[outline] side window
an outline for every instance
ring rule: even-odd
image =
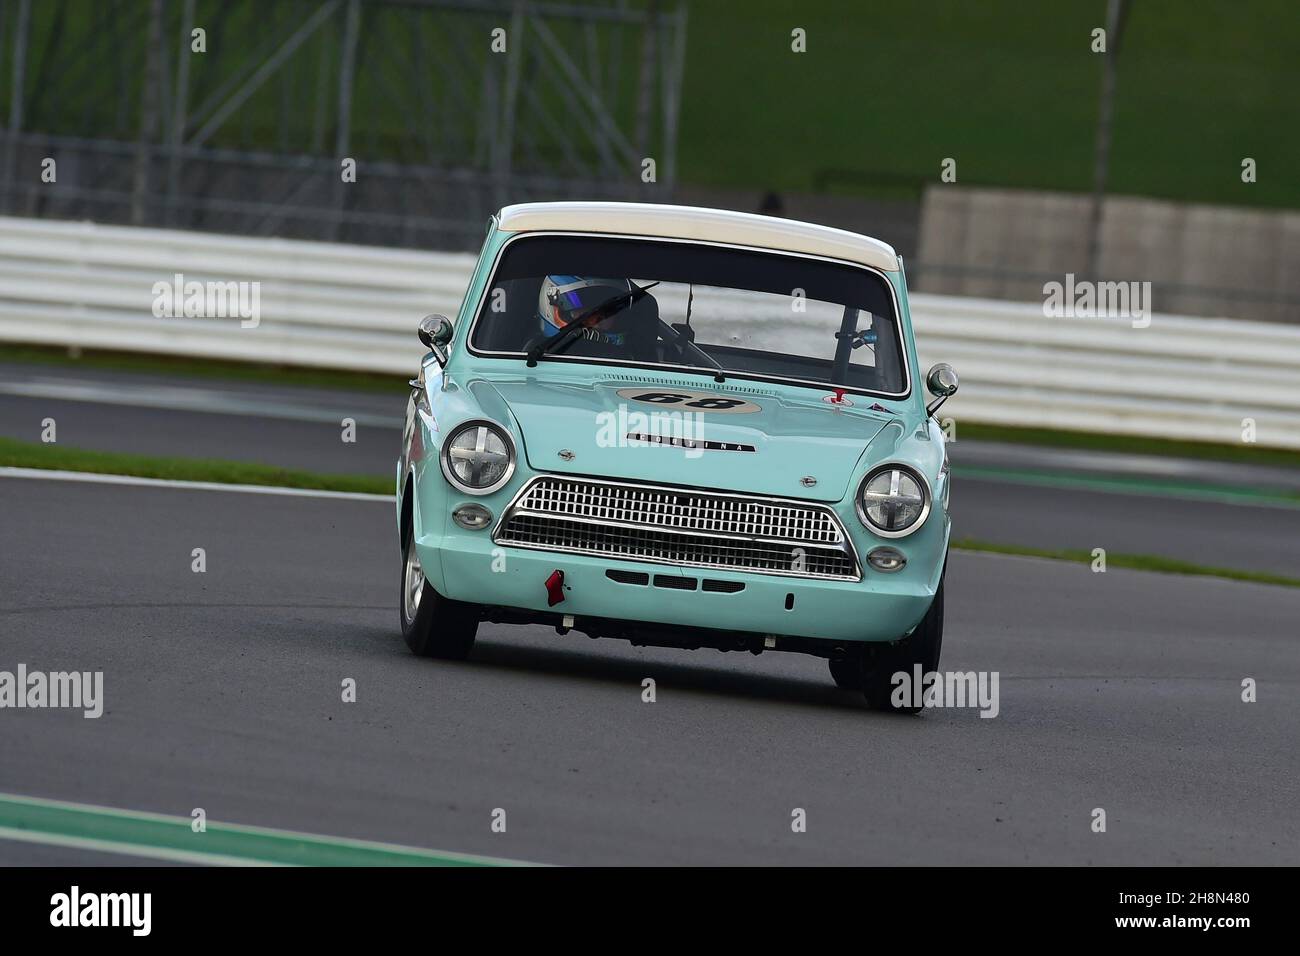
[[[487,288],[479,318],[475,328],[472,344],[476,348],[488,351],[518,351],[537,331],[537,301],[541,280],[534,278],[496,280]]]

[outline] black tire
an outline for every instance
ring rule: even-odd
[[[409,520],[403,529],[399,606],[402,635],[408,647],[418,656],[462,661],[468,656],[476,636],[479,608],[475,605],[449,599],[440,595],[424,577],[418,563],[418,554],[414,559],[414,574],[411,559],[413,552],[412,533]],[[408,588],[413,592],[417,583],[419,587],[418,598],[408,597]]]
[[[862,664],[861,657],[857,655],[848,655],[842,660],[828,660],[830,673],[836,685],[843,690],[862,691]]]
[[[922,674],[937,671],[942,645],[944,614],[944,581],[943,576],[931,605],[922,621],[910,635],[898,642],[880,647],[877,653],[865,661],[862,678],[862,688],[868,704],[874,709],[914,715],[923,708],[910,702],[897,706],[891,700],[894,689],[892,675],[900,671],[912,673],[916,664],[920,663]]]

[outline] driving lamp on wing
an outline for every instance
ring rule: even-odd
[[[488,526],[492,518],[492,512],[483,506],[475,503],[467,503],[459,506],[453,510],[452,515],[453,519],[457,525],[467,530],[482,530]]]

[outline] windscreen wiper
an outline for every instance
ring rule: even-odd
[[[633,291],[626,293],[619,293],[583,312],[556,335],[543,339],[530,347],[526,354],[526,363],[528,367],[535,367],[539,358],[571,340],[587,328],[587,323],[594,318],[601,320],[606,319],[629,307],[644,297],[649,290],[661,283],[655,282],[642,288],[629,281]]]
[[[723,366],[700,347],[695,344],[689,325],[680,327],[666,323],[661,319],[659,323],[661,327],[673,336],[674,342],[679,348],[684,359],[687,348],[707,362],[715,370],[714,381],[721,383],[725,381],[725,376]]]

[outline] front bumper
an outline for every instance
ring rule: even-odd
[[[942,571],[942,560],[888,575],[865,568],[863,580],[854,582],[807,579],[646,563],[497,546],[486,531],[466,532],[447,519],[435,529],[426,524],[416,543],[425,574],[438,592],[447,597],[476,604],[596,618],[674,626],[814,638],[839,642],[894,641],[906,635],[919,623],[932,602]],[[564,572],[564,602],[549,607],[545,582],[556,569]],[[620,583],[606,576],[610,570],[649,575],[649,585]],[[696,578],[694,591],[655,585],[655,577]],[[730,593],[702,590],[703,580],[743,583],[743,590]],[[943,536],[946,545],[947,528],[935,528]],[[947,516],[935,515],[936,526]]]

